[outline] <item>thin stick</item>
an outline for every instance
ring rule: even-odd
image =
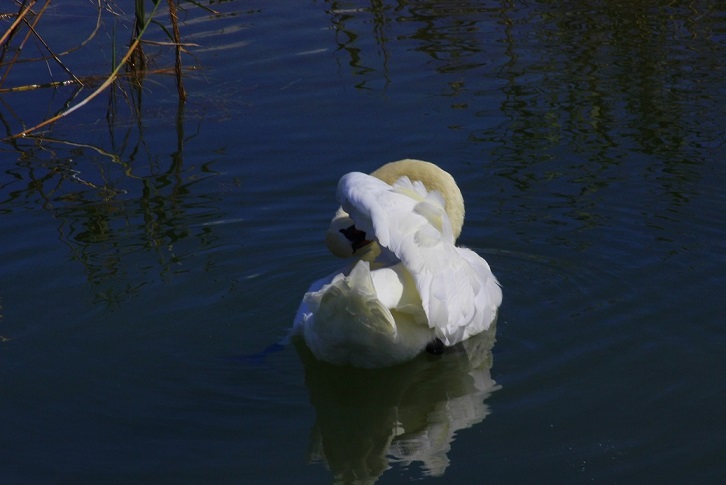
[[[59,56],[63,56],[80,49],[93,39],[97,33],[101,26],[102,22],[102,14],[103,10],[101,4],[101,0],[97,0],[97,5],[98,11],[95,28],[86,39],[76,46],[68,49],[60,53],[59,52]]]
[[[9,66],[0,80],[0,86],[4,83],[12,68],[19,57],[21,52],[29,38],[31,37],[32,32],[28,32],[25,37],[21,42],[17,49],[13,58],[10,62]],[[34,26],[38,23],[43,13],[50,4],[50,0],[46,0],[45,4],[43,6],[39,12],[35,16],[35,18],[32,24]],[[23,17],[22,21],[26,22],[25,17],[26,12],[23,12]]]
[[[161,2],[155,4],[150,16],[117,66],[101,85],[87,97],[83,100],[65,111],[30,128],[9,137],[12,138],[25,137],[30,133],[48,125],[70,114],[85,105],[107,88],[116,80],[118,73],[128,60],[139,45],[141,36],[143,35],[158,7]]]
[[[168,0],[169,11],[172,24],[175,47],[175,68],[177,89],[179,98],[181,102],[185,102],[186,98],[186,93],[183,85],[182,78],[181,46],[180,35],[178,24],[178,18],[175,0]]]
[[[12,33],[19,23],[23,21],[24,17],[30,12],[33,5],[35,4],[36,0],[31,0],[24,10],[18,15],[16,19],[10,27],[4,34],[0,39],[0,45],[4,43],[9,35]]]
[[[100,29],[102,22],[102,14],[103,10],[101,4],[100,5],[101,0],[95,0],[97,3],[97,15],[96,24],[94,28],[87,38],[77,45],[71,47],[64,51],[57,53],[56,57],[60,58],[82,48],[94,38]],[[10,42],[9,38],[12,36],[13,28],[18,23],[16,20],[15,24],[5,31],[2,42],[0,40],[0,46],[5,42]],[[42,61],[48,58],[44,56],[37,58],[24,59],[26,60],[23,62]],[[4,16],[11,17],[9,16],[18,17],[18,15],[5,14]],[[2,56],[0,56],[0,65],[5,65],[2,62]],[[12,61],[10,64],[10,69],[14,65]],[[29,10],[27,10],[21,15],[25,16],[25,13]],[[34,4],[38,0],[32,0]],[[27,25],[27,20],[24,21]],[[36,31],[36,35],[39,36]]]
[[[69,76],[78,84],[83,85],[80,79],[75,76],[62,62],[53,52],[47,44],[43,39],[37,32],[34,27],[28,24],[29,29],[33,32],[38,40],[46,49],[52,57]]]
[[[5,88],[0,88],[0,94],[6,93],[30,91],[40,89],[62,87],[77,84],[75,80],[69,79],[62,81],[54,81],[38,84],[31,84]],[[105,77],[90,75],[79,78],[83,86],[100,83]],[[160,75],[175,74],[174,68],[166,67],[146,71],[146,74],[151,75]],[[133,76],[130,74],[118,74],[118,78]],[[193,68],[189,68],[189,70],[193,70]]]

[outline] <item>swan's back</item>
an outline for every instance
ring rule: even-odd
[[[387,249],[401,261],[415,282],[429,326],[446,345],[453,345],[488,328],[501,301],[501,290],[486,261],[468,249],[455,247],[451,223],[445,209],[445,201],[438,192],[426,190],[424,186],[405,177],[391,185],[369,175],[354,172],[346,175],[340,181],[337,194],[342,207],[350,216],[358,229],[374,235],[379,245]]]

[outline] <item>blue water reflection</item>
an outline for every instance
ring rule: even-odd
[[[191,55],[184,57],[187,103],[178,103],[174,78],[163,73],[173,62],[163,29],[153,28],[145,48],[155,72],[137,79],[124,77],[110,90],[70,116],[25,138],[8,138],[84,98],[97,84],[11,91],[5,89],[66,79],[58,66],[37,42],[21,50],[22,63],[7,71],[15,42],[0,57],[0,352],[1,470],[7,482],[56,481],[59,475],[78,482],[121,481],[253,482],[258,481],[319,483],[362,475],[383,483],[442,475],[447,482],[617,481],[716,482],[724,475],[723,406],[723,294],[726,257],[725,81],[726,11],[721,3],[608,2],[604,4],[548,2],[364,2],[354,1],[180,3],[181,33]],[[454,174],[467,202],[467,219],[461,241],[488,260],[506,292],[496,335],[482,344],[482,362],[458,354],[433,362],[425,357],[384,376],[323,367],[288,345],[253,363],[235,356],[255,355],[284,338],[308,284],[341,265],[327,253],[321,237],[335,208],[335,183],[344,172],[369,170],[405,156],[431,160]],[[117,49],[128,39],[133,14],[106,3],[99,33],[86,48],[64,54],[61,61],[80,76],[107,74],[116,31]],[[34,28],[59,52],[85,40],[96,26],[97,10],[84,0],[52,4]]]

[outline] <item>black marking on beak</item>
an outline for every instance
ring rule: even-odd
[[[357,229],[354,225],[352,225],[345,229],[340,229],[340,231],[351,243],[353,251],[354,252],[370,243],[371,241],[366,239],[366,233]]]

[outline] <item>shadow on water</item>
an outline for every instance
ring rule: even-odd
[[[418,461],[425,476],[442,476],[449,465],[448,455],[457,432],[481,423],[490,412],[485,402],[490,394],[500,388],[491,378],[490,371],[493,361],[491,349],[495,341],[496,327],[495,323],[489,330],[470,339],[438,356],[425,353],[410,362],[386,369],[368,370],[334,366],[317,360],[301,340],[295,338],[294,343],[304,367],[310,402],[315,409],[316,419],[312,429],[308,458],[313,462],[322,462],[329,468],[337,483],[371,483],[393,466],[407,467]]]
[[[185,134],[184,103],[178,102],[175,126],[176,141],[171,152],[164,156],[153,153],[147,143],[143,117],[143,83],[128,85],[132,111],[136,113],[134,122],[117,124],[118,107],[116,89],[111,91],[107,113],[108,148],[104,143],[90,143],[39,135],[11,141],[19,161],[13,169],[8,170],[14,177],[5,188],[8,198],[0,203],[9,206],[41,207],[56,221],[59,240],[70,248],[71,258],[83,265],[89,282],[103,286],[104,282],[120,275],[124,256],[137,251],[151,251],[157,254],[162,274],[171,272],[177,259],[174,252],[174,243],[194,234],[191,224],[194,212],[205,211],[206,219],[212,218],[215,205],[208,195],[195,194],[193,186],[204,179],[216,175],[210,163],[202,165],[200,169],[184,167],[184,147],[196,134]],[[98,288],[98,298],[111,304],[143,286],[142,281],[129,281],[120,288]],[[213,237],[208,226],[198,234],[203,244]]]
[[[184,165],[185,146],[197,138],[201,121],[187,114],[179,63],[176,71],[179,94],[175,114],[169,105],[160,105],[151,93],[162,81],[159,76],[169,75],[169,44],[162,42],[166,34],[178,36],[176,3],[170,2],[171,25],[167,29],[157,16],[155,29],[145,31],[143,51],[140,43],[129,61],[103,94],[73,115],[74,124],[58,121],[41,130],[20,137],[16,134],[82,105],[79,101],[101,83],[102,76],[75,76],[67,66],[80,70],[106,72],[108,61],[115,64],[123,35],[138,39],[144,22],[150,22],[154,12],[144,10],[144,1],[137,1],[135,19],[108,5],[67,5],[34,11],[24,6],[9,20],[18,19],[17,27],[6,30],[0,60],[1,74],[0,123],[7,137],[0,143],[0,156],[7,161],[14,156],[16,164],[3,167],[7,176],[1,183],[0,214],[42,208],[56,223],[58,239],[70,249],[70,259],[82,263],[87,280],[95,286],[96,301],[114,306],[127,297],[137,293],[149,280],[142,270],[121,262],[131,254],[142,252],[155,254],[162,279],[172,275],[181,259],[175,249],[176,242],[192,237],[204,248],[214,240],[214,229],[203,222],[220,219],[216,195],[193,186],[219,174],[212,168],[214,160]],[[219,14],[201,5],[184,5],[186,20],[196,16],[197,24],[218,19]],[[56,81],[53,70],[42,68],[54,60],[70,78],[67,82]],[[32,36],[42,40],[43,49],[23,48],[22,39]],[[33,19],[33,28],[19,21],[24,14]],[[58,26],[73,21],[74,30],[70,32]]]
[[[488,6],[475,2],[376,2],[354,9],[344,2],[329,1],[328,12],[335,35],[338,64],[349,66],[358,89],[388,89],[411,81],[407,78],[433,70],[440,75],[431,78],[427,95],[450,98],[450,112],[441,114],[449,129],[465,133],[468,142],[481,146],[482,164],[496,166],[498,175],[509,180],[522,192],[531,191],[534,186],[564,179],[574,192],[561,194],[577,219],[591,217],[599,202],[596,193],[639,177],[655,183],[675,207],[686,203],[699,180],[699,165],[716,156],[723,149],[723,123],[710,115],[714,107],[699,94],[699,83],[719,84],[722,80],[720,35],[713,28],[718,25],[719,8],[713,5],[660,6],[645,2],[613,2],[597,6],[585,4],[563,8],[559,3],[543,2],[536,9],[504,2]],[[420,54],[414,72],[402,70],[395,59],[412,51]],[[583,157],[574,165],[562,166],[563,145]],[[641,154],[640,159],[632,160],[633,152]],[[693,63],[693,53],[698,53],[699,61]]]
[[[431,63],[437,73],[448,74],[473,70],[487,64],[491,59],[482,55],[487,49],[484,37],[486,25],[480,21],[487,15],[494,14],[502,8],[498,6],[485,6],[477,2],[398,2],[394,4],[372,1],[369,7],[351,8],[344,2],[330,1],[328,11],[334,31],[339,61],[343,60],[360,80],[354,86],[359,89],[374,89],[389,86],[400,73],[396,50],[410,41],[411,49],[424,54],[424,59]],[[444,88],[448,96],[456,97],[459,85],[455,81]]]
[[[182,259],[175,249],[175,243],[191,237],[198,240],[201,247],[209,246],[215,239],[213,227],[203,222],[220,219],[219,204],[214,193],[195,191],[194,185],[217,175],[212,162],[184,167],[184,145],[193,141],[198,130],[185,131],[185,104],[179,100],[174,120],[174,140],[168,153],[159,153],[154,146],[156,135],[144,118],[144,79],[138,76],[134,82],[121,81],[109,91],[105,122],[107,140],[86,142],[83,135],[56,139],[50,135],[32,135],[7,142],[19,161],[5,172],[12,176],[1,188],[7,197],[0,202],[0,212],[42,208],[55,222],[58,240],[69,248],[71,260],[82,263],[87,280],[95,286],[96,301],[114,306],[137,292],[150,280],[125,260],[132,254],[142,252],[155,255],[162,280],[173,274]],[[7,123],[0,110],[0,120]],[[92,127],[95,134],[102,130]]]

